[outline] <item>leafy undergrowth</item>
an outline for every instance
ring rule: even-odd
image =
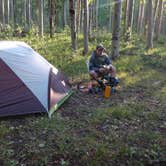
[[[1,118],[0,123],[0,165],[61,165],[65,166],[72,165],[144,165],[163,165],[166,161],[166,103],[166,79],[165,75],[166,67],[166,52],[164,44],[158,44],[156,48],[148,51],[144,51],[142,42],[139,41],[133,42],[133,46],[129,47],[122,43],[123,47],[122,52],[124,53],[114,64],[117,68],[121,89],[117,92],[111,95],[110,99],[104,99],[102,94],[85,94],[75,90],[73,95],[58,111],[54,113],[51,120],[44,114],[31,115],[15,117]],[[75,83],[83,79],[87,79],[88,76],[85,62],[87,58],[80,55],[81,49],[74,53],[71,52],[69,45],[70,41],[68,37],[63,35],[50,39],[45,37],[39,41],[35,38],[25,38],[23,40],[31,44],[34,49],[38,51],[53,64],[63,70],[70,78]],[[90,51],[92,51],[94,43],[101,41],[97,41],[90,43]],[[103,43],[107,46],[108,41],[103,38]],[[141,48],[132,48],[135,45]],[[131,50],[132,54],[128,54]],[[80,41],[83,39],[80,36]]]

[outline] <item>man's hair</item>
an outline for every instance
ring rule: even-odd
[[[105,50],[104,46],[101,44],[100,44],[96,46],[96,50]]]

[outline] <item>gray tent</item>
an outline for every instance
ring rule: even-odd
[[[72,93],[66,79],[66,78],[61,72],[49,63],[40,55],[24,42],[8,41],[0,41],[0,116],[5,116],[25,114],[31,113],[44,112],[48,113],[49,117]]]

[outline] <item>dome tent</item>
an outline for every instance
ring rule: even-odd
[[[0,117],[4,116],[19,115],[32,113],[43,112],[47,112],[50,118],[53,112],[53,111],[57,109],[72,93],[68,84],[67,85],[67,80],[65,76],[57,69],[47,61],[40,55],[30,47],[30,46],[23,42],[13,41],[0,41]]]

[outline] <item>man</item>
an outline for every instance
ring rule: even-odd
[[[101,76],[108,75],[113,78],[115,78],[116,74],[116,70],[114,66],[112,65],[110,60],[108,56],[105,52],[105,49],[102,44],[100,44],[96,46],[96,50],[93,51],[89,61],[89,73],[91,77],[91,79],[95,79],[95,80],[99,77]]]

